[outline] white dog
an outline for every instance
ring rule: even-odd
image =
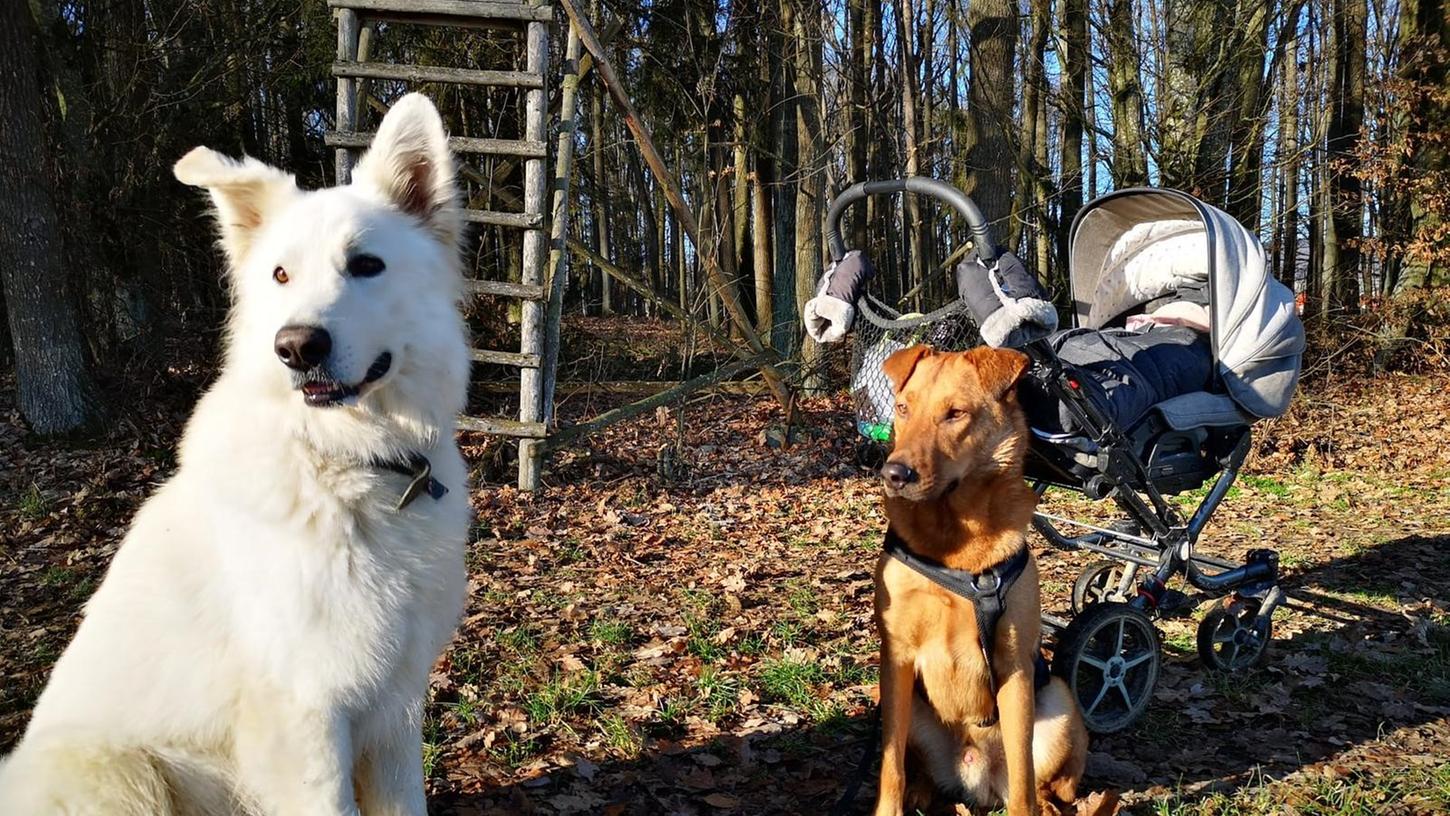
[[[460,226],[453,167],[439,115],[427,98],[411,94],[391,109],[349,186],[304,193],[290,175],[251,159],[236,161],[197,147],[174,166],[179,181],[208,189],[215,206],[234,299],[224,366],[195,411],[180,446],[178,473],[143,506],[41,697],[23,741],[0,768],[0,812],[3,816],[209,814],[425,814],[420,718],[430,667],[456,626],[465,594],[464,544],[470,517],[464,464],[454,442],[455,418],[464,405],[470,360],[458,303],[462,288],[456,243]]]

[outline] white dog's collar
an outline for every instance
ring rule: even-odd
[[[448,493],[448,488],[431,475],[431,462],[422,454],[415,453],[409,455],[407,459],[402,461],[379,461],[374,463],[377,467],[410,477],[411,481],[400,496],[395,508],[395,512],[400,512],[425,492],[434,500],[438,500]]]

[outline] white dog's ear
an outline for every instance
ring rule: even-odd
[[[237,160],[225,156],[205,147],[195,147],[173,166],[174,176],[184,184],[208,189],[215,207],[224,250],[234,265],[240,264],[267,215],[298,190],[294,176],[250,157]]]
[[[417,217],[450,247],[456,244],[461,226],[453,161],[441,119],[434,105],[422,94],[410,93],[394,104],[381,123],[370,148],[355,167],[353,183],[371,186],[401,210]]]

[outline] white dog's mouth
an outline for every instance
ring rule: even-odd
[[[349,403],[354,398],[358,397],[367,386],[379,380],[389,372],[392,361],[391,353],[385,351],[377,357],[366,373],[362,381],[355,384],[344,383],[334,378],[322,367],[315,368],[298,377],[296,387],[302,391],[304,400],[309,406],[320,407],[330,407]]]

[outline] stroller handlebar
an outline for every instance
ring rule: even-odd
[[[932,178],[916,176],[900,179],[860,182],[846,189],[832,201],[826,217],[826,237],[832,259],[839,263],[848,251],[841,234],[841,219],[847,209],[853,204],[870,196],[903,192],[927,196],[948,204],[967,222],[977,253],[982,261],[990,263],[996,259],[998,252],[991,239],[987,223],[980,210],[970,197],[949,183]]]

